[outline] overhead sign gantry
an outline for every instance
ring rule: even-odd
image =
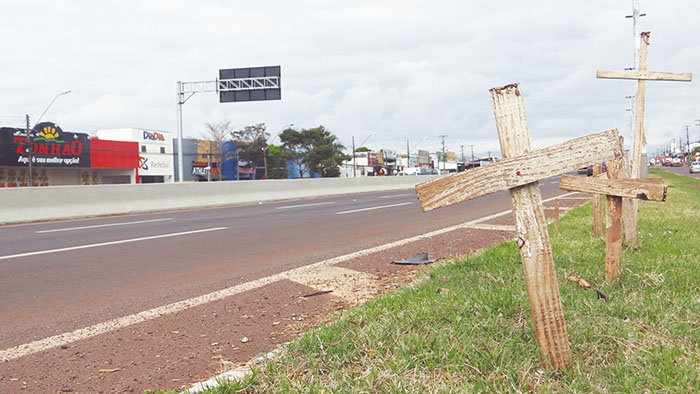
[[[265,67],[255,67],[228,69],[219,69],[219,78],[213,81],[207,81],[187,82],[177,81],[177,109],[178,119],[177,123],[178,141],[178,181],[183,183],[183,162],[182,141],[183,137],[182,116],[182,105],[196,93],[214,92],[219,94],[219,103],[276,100],[281,100],[281,66],[267,66]]]

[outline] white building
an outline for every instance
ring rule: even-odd
[[[134,141],[139,143],[139,166],[138,171],[139,183],[170,183],[174,182],[174,168],[173,139],[171,133],[163,131],[159,131],[134,128],[123,128],[119,129],[99,130],[92,134],[100,138],[118,141]]]

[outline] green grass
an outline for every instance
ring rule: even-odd
[[[267,392],[298,393],[365,393],[534,392],[666,392],[689,393],[700,389],[700,181],[652,169],[651,176],[660,176],[669,187],[666,203],[641,201],[638,230],[640,248],[623,251],[620,283],[608,285],[604,279],[604,237],[592,235],[592,203],[570,211],[561,221],[559,234],[550,229],[553,252],[574,360],[571,368],[561,371],[546,369],[542,364],[532,325],[518,249],[514,242],[504,242],[481,252],[432,269],[418,286],[404,288],[337,315],[333,323],[310,331],[289,345],[279,358],[259,366],[254,375],[245,381],[225,384],[210,393],[244,393]],[[565,279],[571,274],[584,278],[593,286],[589,291]],[[595,289],[607,295],[607,302],[597,298]]]

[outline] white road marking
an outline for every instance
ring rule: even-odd
[[[415,194],[407,193],[406,194],[402,194],[386,196],[382,196],[378,197],[379,199],[392,198],[398,197],[411,196],[415,196]]]
[[[413,204],[413,202],[406,202],[404,203],[400,203],[388,205],[380,206],[351,210],[346,211],[336,212],[336,214],[340,215],[344,214],[360,212],[366,211],[373,210],[388,208],[402,206],[406,205]]]
[[[276,207],[275,209],[279,210],[296,208],[313,206],[326,205],[333,204],[336,202],[323,202],[319,203],[314,203],[295,205],[290,206]]]
[[[508,210],[460,224],[401,240],[340,256],[241,284],[218,291],[145,311],[105,322],[20,345],[0,351],[0,361],[5,362],[50,349],[66,344],[72,343],[160,317],[212,302],[247,291],[257,289],[269,284],[301,274],[313,271],[320,267],[332,265],[378,252],[413,243],[419,240],[432,237],[460,229],[467,229],[476,224],[480,223],[506,215],[510,215],[512,211]],[[576,191],[541,201],[544,203],[558,198],[562,198],[577,194]]]
[[[46,230],[36,231],[36,233],[46,233],[68,231],[72,231],[77,230],[97,228],[106,227],[128,225],[154,222],[174,220],[171,218],[164,218],[160,219],[156,219],[139,221],[129,222],[122,222],[106,224],[77,227]]]
[[[220,227],[216,228],[212,228],[175,233],[174,233],[151,236],[115,241],[84,245],[62,248],[39,251],[16,254],[12,255],[0,256],[0,260],[4,260],[38,255],[62,252],[67,251],[99,247],[120,244],[143,241],[164,238],[186,235],[214,231],[227,229],[227,227]]]
[[[515,232],[517,228],[513,225],[507,225],[487,224],[476,224],[470,227],[471,229],[484,230],[504,231]]]

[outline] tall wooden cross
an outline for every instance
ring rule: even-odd
[[[605,252],[605,273],[606,281],[610,283],[618,281],[621,267],[622,229],[622,197],[656,201],[665,201],[667,191],[667,187],[661,184],[661,179],[657,178],[643,179],[629,179],[629,169],[625,152],[608,163],[607,178],[599,177],[586,178],[567,175],[562,176],[560,184],[561,189],[595,194],[599,196],[606,195],[607,216]],[[620,146],[622,146],[622,137],[620,137]]]
[[[692,80],[692,74],[687,73],[653,72],[647,71],[647,58],[650,32],[643,32],[640,37],[641,41],[639,56],[639,66],[637,71],[608,71],[598,70],[596,74],[597,78],[617,79],[628,79],[637,80],[636,111],[634,135],[634,142],[631,169],[631,178],[638,179],[642,177],[642,150],[645,143],[644,132],[645,94],[647,80],[673,81],[683,81],[688,82]],[[625,218],[625,243],[630,247],[637,247],[638,243],[637,238],[637,214],[638,208],[637,199],[631,201],[630,216]]]
[[[503,190],[510,191],[520,251],[536,336],[539,346],[551,365],[557,368],[569,365],[572,359],[554,265],[545,216],[538,184],[539,180],[575,170],[591,162],[610,161],[621,152],[617,130],[610,130],[583,137],[536,151],[530,151],[530,143],[523,102],[519,85],[514,84],[490,90],[501,148],[504,159],[499,162],[417,185],[416,190],[423,209],[427,211]]]

